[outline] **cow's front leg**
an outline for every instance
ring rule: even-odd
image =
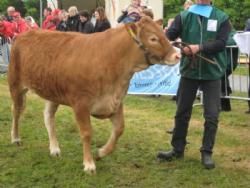
[[[57,110],[59,105],[50,101],[46,101],[44,113],[44,118],[45,126],[46,126],[49,138],[49,142],[50,154],[53,156],[59,156],[60,154],[60,150],[56,135],[55,126],[55,114]]]
[[[123,105],[121,104],[118,110],[110,119],[113,124],[113,127],[111,135],[109,139],[105,145],[101,148],[100,148],[98,152],[98,156],[97,159],[99,159],[111,153],[114,149],[117,142],[119,138],[122,134],[124,129],[124,122],[123,109]]]
[[[92,133],[92,129],[90,121],[90,114],[86,107],[80,104],[78,104],[74,107],[74,110],[77,122],[78,122],[80,131],[80,135],[83,143],[83,159],[84,171],[89,174],[95,174],[96,172],[96,168],[95,163],[92,156],[91,151],[91,143]]]

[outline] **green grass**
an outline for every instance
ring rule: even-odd
[[[235,75],[248,76],[249,74],[249,69],[248,64],[238,64],[237,68],[234,70],[233,74]]]
[[[6,78],[0,78],[0,188],[12,187],[23,188],[35,187],[40,188],[60,187],[104,188],[166,188],[185,187],[189,188],[218,187],[226,188],[231,187],[250,187],[250,116],[244,113],[247,108],[246,102],[236,100],[232,101],[233,112],[222,112],[214,155],[217,168],[211,171],[203,169],[200,163],[200,157],[199,148],[201,143],[203,126],[202,110],[200,106],[194,108],[188,136],[189,143],[184,160],[167,163],[159,163],[155,158],[157,151],[169,149],[171,136],[164,131],[172,127],[175,110],[175,102],[169,97],[162,97],[158,98],[141,96],[127,96],[125,100],[125,119],[126,127],[114,153],[101,160],[96,162],[97,168],[97,173],[94,177],[84,174],[82,164],[82,148],[77,127],[70,108],[61,106],[56,116],[58,138],[63,155],[57,159],[49,156],[47,133],[43,123],[43,100],[33,94],[28,93],[26,110],[21,119],[20,131],[23,143],[20,147],[10,144],[11,105]],[[106,142],[110,134],[111,128],[110,122],[106,120],[97,120],[93,118],[92,123],[94,130],[92,145],[93,154]]]

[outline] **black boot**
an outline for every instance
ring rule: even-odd
[[[231,106],[230,99],[226,98],[221,98],[221,111],[231,111]]]
[[[205,168],[206,169],[211,169],[215,168],[215,164],[213,160],[212,159],[212,153],[204,152],[202,152],[201,155],[201,160],[202,164]]]
[[[168,161],[172,161],[174,159],[182,159],[184,156],[184,152],[177,152],[173,150],[169,150],[171,151],[164,152],[162,151],[158,153],[157,158],[157,159],[162,161],[163,160]]]

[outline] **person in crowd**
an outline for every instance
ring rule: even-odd
[[[7,16],[6,17],[7,21],[12,22],[13,20],[13,14],[16,10],[15,11],[15,7],[11,6],[10,5],[7,9]]]
[[[96,22],[94,29],[94,32],[102,32],[112,27],[111,26],[111,25],[105,13],[105,9],[103,7],[99,7],[95,10],[95,14]]]
[[[124,23],[135,22],[139,21],[141,17],[141,15],[143,8],[141,5],[141,0],[131,0],[131,2],[128,6],[128,7],[123,10],[122,11],[122,15],[118,21],[120,24],[120,22]]]
[[[95,13],[95,9],[94,9],[92,10],[91,11],[91,16],[90,20],[94,27],[96,23]]]
[[[186,10],[188,10],[190,6],[192,6],[194,4],[192,0],[186,0],[183,5],[183,9]],[[169,18],[166,26],[164,29],[164,32],[166,32],[169,27],[170,27],[174,20],[174,18]],[[174,101],[176,99],[174,95]]]
[[[141,17],[146,16],[151,17],[149,18],[154,19],[154,15],[152,9],[146,8],[142,10]]]
[[[213,149],[217,131],[220,108],[221,84],[221,78],[225,73],[226,68],[225,51],[226,43],[231,29],[231,25],[229,21],[229,17],[222,11],[213,6],[209,6],[212,0],[196,0],[198,8],[191,11],[187,10],[180,13],[175,19],[173,23],[166,33],[168,38],[173,41],[180,36],[182,42],[189,44],[189,45],[183,48],[183,55],[181,60],[180,69],[181,77],[177,97],[177,109],[175,117],[175,126],[171,141],[172,149],[166,152],[159,152],[157,158],[162,161],[170,161],[174,159],[180,159],[184,157],[184,151],[187,143],[186,138],[188,131],[189,122],[191,117],[193,104],[199,87],[203,92],[204,119],[205,117],[202,145],[200,149],[202,165],[207,169],[211,169],[215,167],[215,164],[212,158]],[[197,55],[195,59],[189,58],[197,54],[206,57],[210,61],[199,58]],[[199,11],[199,6],[205,7],[204,13]],[[212,64],[211,60],[215,60]]]
[[[71,6],[70,8],[69,6],[68,12],[69,16],[67,22],[68,31],[77,31],[77,27],[79,20],[78,10],[76,6]]]
[[[5,20],[4,21],[4,16],[0,16],[0,37],[7,38],[5,39],[10,38],[10,39],[13,38],[14,34],[14,29],[13,24]]]
[[[232,92],[229,81],[229,77],[236,68],[238,64],[238,61],[239,49],[236,47],[232,48],[227,48],[226,51],[226,58],[227,66],[226,71],[221,80],[221,88],[222,96],[227,96],[229,96]],[[231,106],[230,99],[228,98],[224,98],[222,97],[221,100],[221,111],[231,111]],[[230,32],[228,40],[226,45],[229,46],[236,46],[236,43],[233,38],[236,32],[233,28],[231,32]]]
[[[83,33],[93,33],[94,31],[94,27],[91,21],[90,20],[90,13],[86,10],[81,11],[79,12],[79,16],[80,22],[79,20],[77,31]]]
[[[56,30],[56,24],[54,20],[54,17],[52,15],[48,15],[46,18],[47,22],[46,20],[46,25],[42,28],[44,29],[52,31]]]
[[[49,21],[48,20],[48,16],[50,16],[52,12],[52,9],[48,7],[46,7],[43,12],[44,20],[42,24],[42,29],[46,29],[49,27],[47,25]]]
[[[54,9],[51,13],[52,17],[53,15],[53,20],[56,26],[58,26],[58,25],[60,22],[61,21],[59,17],[61,10],[59,9]]]
[[[60,31],[64,31],[64,32],[68,31],[67,22],[68,18],[68,14],[67,11],[63,10],[61,10],[59,14],[59,19],[60,21],[58,25],[56,26],[56,30]]]
[[[247,20],[245,26],[244,32],[245,31],[250,31],[250,18],[248,19]]]
[[[14,31],[15,35],[21,34],[22,33],[28,31],[28,26],[24,19],[22,18],[20,13],[19,12],[15,12],[13,13],[13,17]]]
[[[25,21],[27,25],[28,29],[28,30],[32,30],[40,28],[39,27],[32,16],[27,16],[26,18],[25,16]]]
[[[192,0],[186,0],[184,4],[183,3],[183,8],[184,10],[188,10],[190,6],[192,6],[194,4]]]

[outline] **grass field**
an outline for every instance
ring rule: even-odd
[[[234,74],[236,75],[249,76],[249,67],[248,66],[250,65],[246,64],[239,64],[233,73]]]
[[[172,128],[175,109],[175,102],[169,97],[163,97],[127,96],[125,100],[125,117],[126,127],[114,153],[97,162],[97,174],[93,176],[85,175],[82,166],[82,149],[78,130],[70,108],[61,106],[56,116],[57,133],[62,153],[61,157],[57,158],[50,157],[48,147],[48,137],[43,122],[43,100],[33,94],[28,93],[26,110],[21,120],[20,132],[23,143],[20,147],[10,144],[11,104],[6,79],[1,77],[0,82],[0,188],[27,188],[31,187],[42,188],[127,188],[173,188],[177,187],[198,188],[208,187],[213,188],[236,188],[240,187],[245,188],[250,187],[250,115],[243,113],[248,109],[245,101],[232,101],[233,112],[221,112],[219,129],[214,154],[214,158],[216,162],[216,168],[210,171],[203,169],[200,163],[200,157],[199,148],[201,143],[203,126],[202,109],[200,105],[194,108],[188,136],[188,144],[184,160],[165,163],[159,163],[155,158],[157,151],[170,148],[171,135],[166,134],[166,130]],[[105,143],[109,136],[111,129],[110,121],[92,119],[94,133],[92,147],[94,153]]]

